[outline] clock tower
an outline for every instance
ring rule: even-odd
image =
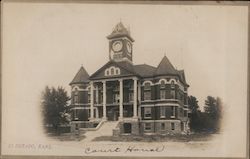
[[[111,34],[107,36],[107,38],[109,41],[109,59],[117,62],[124,61],[128,61],[132,63],[133,48],[133,44],[132,44],[134,41],[132,37],[131,38],[130,33],[128,29],[124,27],[124,26],[121,22],[116,25]]]

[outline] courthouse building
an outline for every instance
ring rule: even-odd
[[[90,76],[83,66],[82,66],[70,84],[72,91],[71,109],[72,117],[72,131],[83,129],[86,130],[90,129],[95,130],[110,122],[116,123],[112,128],[114,134],[158,134],[187,133],[189,130],[189,120],[188,115],[189,111],[188,104],[188,85],[185,78],[184,70],[178,70],[174,67],[166,56],[164,56],[157,67],[152,66],[145,64],[141,64],[137,65],[133,64],[133,54],[136,54],[133,49],[133,44],[134,40],[131,36],[129,31],[121,22],[116,25],[111,34],[107,36],[109,47],[109,55],[109,61]]]

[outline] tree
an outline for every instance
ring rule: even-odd
[[[207,100],[206,98],[205,103],[204,110],[205,108],[205,113],[208,113],[212,119],[215,119],[217,115],[217,109],[216,100],[215,98],[211,96],[207,96]]]
[[[216,132],[219,131],[221,117],[222,115],[222,103],[220,98],[219,97],[215,98],[209,95],[205,101],[205,107],[204,105],[205,111],[206,116],[207,114],[207,120],[206,122],[207,128],[211,130]]]
[[[193,96],[188,96],[188,100],[189,108],[190,109],[192,114],[195,113],[197,113],[199,111],[199,107],[197,98]]]
[[[68,123],[70,120],[70,116],[68,112],[68,101],[71,99],[67,96],[67,92],[61,87],[58,87],[56,90],[54,87],[50,88],[47,85],[43,93],[42,94],[42,109],[44,125],[47,125],[46,129],[48,132],[48,125],[52,125],[53,129],[57,132],[58,132],[58,127],[62,124]]]
[[[189,96],[188,99],[189,109],[191,110],[190,119],[190,126],[191,130],[195,131],[199,131],[200,130],[202,126],[200,118],[201,114],[201,111],[200,111],[197,98],[193,96]]]

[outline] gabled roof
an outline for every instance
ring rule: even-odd
[[[185,75],[184,70],[178,70],[178,72],[180,76],[183,81],[187,81],[185,79]]]
[[[185,73],[184,70],[178,70],[178,75],[179,73],[180,79],[181,81],[188,86],[189,86],[186,81],[185,77]]]
[[[85,70],[83,66],[81,66],[80,70],[78,72],[75,76],[71,83],[70,84],[70,85],[75,84],[88,82],[89,80],[89,75],[86,70]]]
[[[122,23],[123,22],[119,22],[115,27],[110,35],[107,36],[108,40],[109,39],[117,37],[125,36],[129,38],[133,43],[134,41],[134,40],[130,35],[130,31],[126,28],[125,27]]]
[[[176,75],[177,74],[178,76],[178,72],[177,71],[166,56],[163,57],[163,58],[156,69],[155,74],[156,75],[170,75],[168,74],[172,75]]]
[[[145,64],[142,64],[138,65],[134,65],[134,69],[136,73],[140,75],[142,77],[150,77],[154,76],[154,73],[156,69],[155,67]]]
[[[110,78],[108,77],[104,77],[104,73],[103,75],[104,70],[110,66],[111,65],[117,66],[118,67],[124,70],[125,70],[126,73],[124,74],[118,75],[120,76],[135,75],[140,76],[135,72],[133,64],[129,63],[131,62],[124,61],[120,62],[116,62],[113,60],[111,60],[103,66],[90,76],[89,79],[107,78]]]

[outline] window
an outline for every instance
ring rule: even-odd
[[[74,119],[77,120],[78,120],[78,113],[77,109],[74,109]]]
[[[187,117],[187,110],[184,110],[184,117]]]
[[[170,91],[171,97],[171,99],[175,99],[175,91],[173,90]]]
[[[165,130],[165,123],[161,123],[161,130]]]
[[[88,103],[92,102],[91,101],[91,95],[90,86],[88,89]]]
[[[114,68],[111,68],[111,75],[114,75]]]
[[[78,103],[78,92],[76,92],[78,91],[74,92],[74,103]]]
[[[162,80],[160,84],[160,88],[165,88],[165,82]]]
[[[135,93],[131,92],[129,94],[129,101],[133,101],[134,99],[134,94]]]
[[[175,111],[175,107],[173,106],[171,106],[171,118],[175,118],[175,113],[176,115]]]
[[[149,131],[151,130],[151,123],[145,123],[145,125],[144,130]]]
[[[76,88],[73,93],[73,101],[74,103],[78,103],[78,92],[77,88]]]
[[[175,130],[175,123],[171,123],[171,130]]]
[[[147,82],[146,84],[145,82],[144,89],[145,90],[151,90],[151,86],[149,82]]]
[[[112,66],[108,68],[105,70],[105,76],[118,75],[120,74],[120,68]]]
[[[147,91],[145,92],[144,93],[144,100],[151,100],[151,91]]]
[[[151,107],[145,107],[144,110],[144,118],[151,118]]]
[[[90,109],[88,109],[88,118],[90,118]]]
[[[166,114],[166,108],[162,106],[161,108],[160,106],[160,116],[161,118],[165,118]]]
[[[103,94],[101,92],[100,99],[100,104],[103,103]]]
[[[165,99],[166,97],[166,91],[164,90],[160,90],[160,99]]]
[[[174,81],[171,81],[171,88],[175,88],[175,86]]]

